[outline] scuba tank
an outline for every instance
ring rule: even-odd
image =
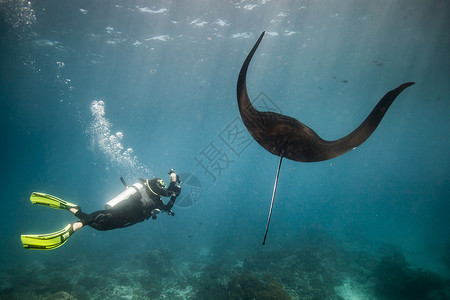
[[[153,205],[153,202],[147,194],[145,190],[145,186],[141,183],[134,183],[134,184],[130,186],[126,185],[126,184],[122,177],[121,178],[122,182],[126,188],[126,189],[109,201],[105,204],[105,209],[110,209],[119,203],[125,200],[127,200],[135,196],[137,192],[139,194],[140,194],[139,198],[144,204],[148,202],[152,203]]]

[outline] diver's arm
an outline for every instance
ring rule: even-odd
[[[172,195],[172,191],[171,191],[167,189],[161,189],[161,193],[160,195],[164,197],[168,197]]]
[[[165,206],[165,210],[168,211],[170,211],[174,204],[177,197],[177,195],[176,197],[173,193],[169,201]]]

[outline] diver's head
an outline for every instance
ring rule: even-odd
[[[172,167],[172,169],[170,169],[168,173],[169,175],[176,172],[175,171]]]
[[[166,183],[161,179],[158,178],[156,182],[156,183],[158,187],[159,188],[165,189],[164,188],[166,187]]]
[[[154,178],[150,180],[147,180],[147,183],[148,187],[153,194],[159,196],[165,191],[166,183],[160,178]]]

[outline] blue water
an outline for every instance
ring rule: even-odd
[[[0,257],[1,297],[24,297],[19,288],[24,285],[17,274],[39,276],[39,281],[27,290],[27,297],[49,296],[62,290],[80,299],[148,299],[219,298],[201,289],[203,275],[212,275],[216,265],[229,266],[211,286],[227,287],[231,299],[248,297],[233,290],[236,272],[260,278],[269,275],[295,298],[309,299],[298,282],[291,283],[281,276],[300,278],[309,272],[291,268],[283,253],[298,253],[314,241],[314,235],[336,242],[341,250],[360,254],[380,265],[387,248],[402,253],[411,270],[426,270],[448,281],[429,299],[445,299],[449,294],[450,254],[450,139],[450,58],[450,7],[448,1],[391,0],[375,1],[189,1],[24,1],[6,0],[0,2],[1,181],[2,185]],[[336,140],[356,128],[386,92],[407,81],[417,82],[398,97],[373,135],[362,146],[333,160],[309,164],[283,160],[267,244],[261,247],[278,160],[251,139],[246,131],[233,136],[240,121],[235,92],[238,73],[248,52],[264,29],[265,35],[248,71],[247,84],[250,99],[268,103],[313,128],[323,139]],[[175,217],[165,215],[124,229],[102,232],[87,227],[74,234],[63,247],[50,251],[23,250],[19,234],[53,232],[76,220],[68,213],[30,204],[29,197],[32,191],[45,192],[79,204],[86,212],[102,209],[105,203],[124,189],[118,178],[122,176],[130,183],[142,178],[162,177],[167,181],[170,167],[192,178],[183,187],[184,204],[174,206]],[[107,282],[120,260],[126,260],[157,251],[171,251],[173,274],[159,275],[185,292],[167,293],[167,289],[139,295],[132,283],[117,283],[121,278],[113,278],[114,286],[85,288],[84,294],[79,291],[81,283],[68,282],[66,288],[50,289],[51,276],[76,276],[91,269],[99,277],[99,264]],[[367,288],[357,296],[356,285],[342,280],[332,284],[343,299],[376,299],[401,297]],[[273,264],[288,268],[276,270],[263,257],[277,258]],[[49,269],[55,260],[65,262],[60,269]],[[124,264],[128,276],[133,276],[134,267]],[[356,280],[360,274],[348,272],[347,277]],[[348,258],[357,267],[362,260]],[[43,272],[34,273],[37,263]]]

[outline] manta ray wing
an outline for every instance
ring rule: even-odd
[[[253,107],[247,93],[246,84],[246,75],[249,64],[264,35],[264,31],[248,55],[240,71],[237,86],[237,97],[240,114],[245,125],[252,137],[263,147],[272,154],[285,157],[292,160],[302,162],[314,162],[326,160],[339,156],[355,148],[363,143],[375,130],[381,121],[389,107],[400,93],[408,87],[414,84],[414,82],[405,83],[393,90],[387,93],[378,103],[360,126],[346,136],[335,141],[327,141],[323,139],[313,130],[299,121],[291,117],[284,115],[271,112],[260,112]]]
[[[257,142],[269,152],[280,157],[276,175],[270,210],[263,242],[265,244],[271,216],[280,169],[283,157],[296,161],[303,162],[316,162],[331,159],[341,155],[355,148],[363,143],[374,132],[392,103],[401,92],[408,87],[414,84],[414,82],[407,82],[390,91],[382,98],[363,122],[352,132],[343,138],[333,141],[327,141],[323,139],[313,130],[299,121],[289,116],[271,112],[261,112],[254,108],[248,96],[246,85],[246,78],[248,67],[252,58],[264,36],[264,31],[260,36],[245,60],[240,71],[237,84],[237,97],[238,105],[241,117],[248,131]]]

